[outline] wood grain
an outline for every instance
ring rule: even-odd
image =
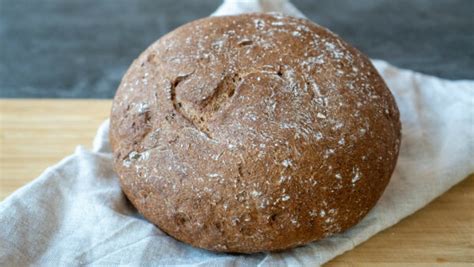
[[[0,200],[36,177],[46,168],[73,152],[76,146],[80,144],[90,147],[98,125],[108,117],[111,105],[111,100],[0,100]],[[392,227],[378,234],[363,244],[331,261],[327,266],[431,266],[435,265],[446,266],[474,266],[474,174],[431,203],[426,207]]]
[[[56,163],[64,157],[73,153],[76,146],[80,144],[90,148],[95,134],[98,127],[109,115],[111,104],[111,100],[0,100],[0,201],[12,192],[30,181],[42,173],[45,168]]]

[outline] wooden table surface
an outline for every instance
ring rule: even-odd
[[[108,116],[111,105],[111,100],[0,100],[0,201],[15,190],[37,177],[45,168],[57,162],[74,151],[76,145],[81,144],[90,147],[97,128]],[[361,245],[328,263],[327,266],[431,266],[436,265],[474,266],[474,175],[472,175],[421,210],[410,216],[394,226],[380,233]]]

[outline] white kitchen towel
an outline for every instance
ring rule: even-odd
[[[279,253],[262,253],[250,255],[242,255],[215,253],[189,246],[170,237],[142,218],[127,200],[121,191],[117,177],[112,168],[112,158],[108,141],[108,121],[100,127],[94,141],[92,152],[79,146],[74,153],[54,166],[47,168],[41,176],[17,191],[0,203],[0,266],[24,266],[28,265],[59,266],[92,265],[134,265],[146,266],[169,265],[211,266],[227,265],[232,266],[301,266],[312,266],[322,264],[363,242],[378,232],[396,223],[424,206],[474,171],[474,81],[450,81],[394,67],[383,61],[373,60],[374,64],[387,83],[398,103],[403,128],[400,155],[394,174],[385,192],[373,210],[358,224],[345,232],[305,246]],[[230,11],[236,12],[237,7],[244,7],[243,11],[281,11],[290,10],[292,15],[300,14],[288,1],[276,1],[272,2],[266,1],[231,1],[218,9],[219,14]]]

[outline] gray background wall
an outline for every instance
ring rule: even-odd
[[[0,0],[0,97],[97,98],[112,98],[122,75],[134,58],[152,42],[171,30],[187,22],[208,15],[220,4],[220,0],[181,1],[177,0]],[[293,0],[294,4],[312,20],[332,30],[373,58],[385,59],[395,65],[450,79],[474,79],[474,1],[467,0]]]

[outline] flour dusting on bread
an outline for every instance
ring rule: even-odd
[[[373,207],[388,183],[396,162],[400,141],[400,124],[398,110],[389,90],[367,57],[328,30],[309,21],[276,14],[248,14],[244,15],[205,18],[185,25],[168,34],[153,44],[136,59],[124,77],[115,97],[112,109],[110,139],[114,151],[115,169],[120,177],[123,190],[131,201],[146,218],[177,239],[210,250],[248,253],[252,252],[280,250],[304,244],[344,230],[355,224]]]

